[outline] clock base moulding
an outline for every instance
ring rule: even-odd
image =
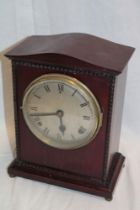
[[[113,157],[111,165],[109,171],[105,181],[101,184],[97,186],[97,184],[87,184],[86,181],[87,178],[85,176],[85,180],[79,181],[73,177],[73,179],[72,180],[69,174],[69,173],[57,171],[56,169],[51,169],[43,166],[39,166],[35,164],[31,163],[28,163],[24,161],[16,159],[12,162],[8,168],[8,172],[11,178],[12,177],[19,176],[21,177],[39,181],[45,182],[49,184],[52,184],[65,187],[71,189],[73,189],[84,192],[103,197],[107,200],[111,202],[115,186],[119,176],[124,163],[125,157],[120,153],[115,153],[114,157]]]

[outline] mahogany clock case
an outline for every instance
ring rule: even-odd
[[[66,187],[105,197],[111,200],[114,187],[124,161],[124,156],[118,153],[118,149],[123,102],[127,69],[125,68],[128,61],[134,50],[133,48],[120,45],[92,36],[81,34],[64,34],[66,35],[42,36],[35,36],[27,38],[25,41],[11,51],[6,54],[12,61],[13,82],[14,90],[15,123],[16,129],[16,137],[17,157],[9,166],[8,171],[10,176],[20,176]],[[28,128],[23,118],[22,109],[21,110],[24,92],[27,87],[33,80],[42,75],[51,73],[57,73],[67,75],[74,77],[86,85],[93,93],[99,102],[103,115],[102,127],[94,140],[85,146],[74,150],[63,150],[54,148],[47,145],[38,140],[31,132]],[[109,54],[112,62],[108,64]],[[113,52],[115,48],[118,52]]]

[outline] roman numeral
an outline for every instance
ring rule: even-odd
[[[79,130],[78,128],[78,133],[81,134],[85,133],[86,132],[86,128],[85,128],[82,126],[80,126]]]
[[[89,102],[86,102],[79,105],[82,107],[83,107],[87,106]]]
[[[46,127],[43,132],[44,132],[44,134],[47,138],[49,131],[49,129]]]
[[[90,116],[83,116],[83,119],[86,120],[90,120]]]
[[[58,84],[58,90],[60,94],[64,91],[64,84]]]
[[[38,107],[30,107],[31,110],[36,111],[38,110]]]
[[[74,96],[76,94],[77,90],[77,89],[73,92],[72,96]]]
[[[34,120],[35,122],[39,122],[40,120],[40,118],[39,117],[35,117]]]
[[[45,88],[46,92],[51,92],[50,87],[48,85],[44,85],[44,90]]]
[[[34,94],[34,98],[35,97],[39,99],[41,99],[41,97],[36,94]]]

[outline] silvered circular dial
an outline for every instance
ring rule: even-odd
[[[101,124],[101,118],[102,114],[98,103],[96,99],[89,89],[82,83],[74,78],[60,74],[48,74],[40,77],[33,81],[27,88],[24,95],[22,108],[25,121],[30,130],[38,139],[51,146],[62,149],[73,149],[78,148],[87,144],[93,139],[94,139],[98,131]]]

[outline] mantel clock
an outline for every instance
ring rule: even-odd
[[[134,48],[114,43],[91,35],[79,33],[73,33],[69,34],[64,34],[45,36],[32,36],[27,38],[5,55],[12,60],[13,86],[15,118],[16,144],[16,158],[7,169],[10,176],[19,176],[65,187],[105,197],[107,200],[111,200],[115,185],[124,162],[124,156],[118,150],[120,135],[122,112],[122,108],[124,99],[125,85],[127,70],[127,64],[134,50]]]

